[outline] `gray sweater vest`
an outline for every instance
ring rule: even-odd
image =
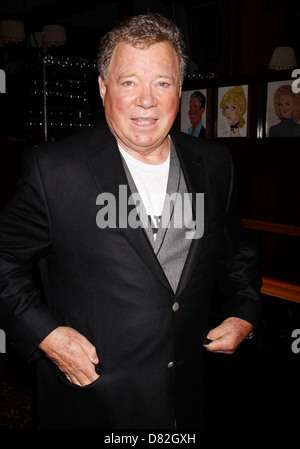
[[[159,262],[174,292],[176,291],[191,243],[191,237],[187,238],[187,233],[191,233],[193,229],[193,223],[191,203],[191,199],[188,194],[186,185],[176,151],[171,143],[170,165],[166,196],[162,213],[157,230],[155,228],[156,238],[154,238],[154,225],[143,226]],[[122,158],[131,193],[138,193],[138,192],[125,160]]]

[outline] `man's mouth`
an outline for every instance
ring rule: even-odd
[[[135,124],[139,126],[145,126],[154,125],[157,121],[157,119],[153,118],[132,118],[131,121]]]

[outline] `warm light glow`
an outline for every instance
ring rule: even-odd
[[[280,47],[276,47],[274,51],[271,59],[269,64],[269,68],[273,70],[284,70],[291,69],[297,67],[297,65],[295,53],[294,49],[291,47],[284,46]]]
[[[46,47],[54,46],[58,46],[66,44],[67,40],[66,34],[65,27],[60,25],[48,25],[43,27],[43,46]]]
[[[23,42],[25,39],[25,35],[24,26],[23,22],[18,21],[14,20],[2,20],[0,26],[0,39],[2,43],[2,44],[9,43],[16,43]]]

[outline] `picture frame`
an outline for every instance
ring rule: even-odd
[[[180,130],[185,133],[192,135],[196,137],[209,138],[211,135],[211,121],[209,120],[211,105],[210,107],[211,99],[211,93],[209,88],[194,88],[196,89],[183,90],[181,95],[180,118]]]
[[[292,85],[294,81],[293,79],[286,79],[267,82],[266,105],[265,136],[266,138],[287,137],[300,137],[300,93],[293,92]]]
[[[249,137],[249,84],[237,84],[235,85],[217,87],[216,121],[216,137],[220,138],[241,137]]]

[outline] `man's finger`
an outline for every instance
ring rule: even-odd
[[[95,346],[90,343],[90,342],[84,335],[80,334],[79,333],[78,338],[82,347],[87,354],[91,362],[96,365],[99,363],[99,359],[97,354]]]
[[[96,365],[99,364],[99,359],[97,354],[96,349],[93,345],[90,344],[86,351],[91,362]]]
[[[214,339],[210,338],[211,340],[212,341],[208,344],[205,344],[204,346],[208,351],[215,352],[223,352],[225,348],[226,351],[229,344],[228,334],[224,334],[219,337]]]

